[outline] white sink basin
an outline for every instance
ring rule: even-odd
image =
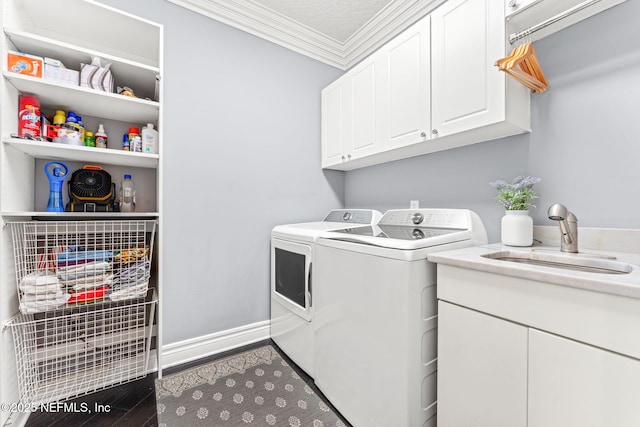
[[[561,253],[563,254],[511,251],[499,251],[482,255],[482,257],[508,262],[542,266],[568,270],[605,274],[628,274],[632,272],[634,268],[631,264],[605,259],[584,256],[580,254],[575,254]]]

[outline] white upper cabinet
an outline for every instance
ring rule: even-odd
[[[497,71],[494,64],[497,59],[504,57],[505,20],[502,12],[503,4],[502,0],[450,0],[432,13],[432,100],[433,134],[440,137],[465,131],[503,120],[505,116],[505,74]]]
[[[348,137],[340,152],[323,152],[323,168],[347,170],[452,148],[529,131],[529,91],[516,82],[508,81],[494,64],[499,59],[507,55],[504,0],[450,0],[392,40],[365,61],[373,74],[367,74],[367,84],[373,82],[377,88],[351,91],[340,116],[333,110],[323,120],[323,147],[338,150],[339,143],[331,140],[335,134],[343,137],[351,131],[355,134]],[[331,91],[339,81],[347,86],[353,84],[354,75],[363,72],[362,62],[324,90]],[[353,142],[358,142],[363,149],[356,155]],[[366,138],[358,140],[358,129]],[[329,100],[323,93],[323,103]],[[360,106],[356,111],[349,108]]]
[[[393,40],[382,48],[379,61],[381,66],[383,91],[381,100],[383,116],[381,119],[384,130],[383,141],[384,146],[388,148],[400,147],[427,139],[430,132],[430,27],[430,18],[426,17]]]
[[[340,163],[346,155],[345,151],[346,147],[345,143],[346,135],[348,132],[345,122],[346,116],[346,93],[349,89],[350,82],[345,79],[340,79],[333,83],[322,91],[322,164],[323,168],[331,165]]]

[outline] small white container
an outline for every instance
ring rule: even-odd
[[[148,123],[142,130],[142,152],[152,154],[158,154],[158,131],[154,129],[154,125],[152,123]]]
[[[529,210],[506,210],[501,222],[501,242],[506,245],[511,246],[517,246],[522,247],[531,246],[533,242],[533,221],[529,214]]]

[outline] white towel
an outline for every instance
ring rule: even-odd
[[[129,287],[125,288],[115,291],[111,292],[108,296],[112,301],[118,301],[132,298],[141,297],[145,296],[148,289],[148,281],[139,285]]]
[[[54,299],[50,299],[42,301],[24,301],[20,303],[20,311],[24,314],[29,314],[46,311],[57,308],[65,304],[70,297],[70,294],[63,294],[63,296],[59,298]]]
[[[41,271],[38,271],[27,275],[22,278],[20,282],[20,290],[23,286],[28,287],[34,287],[45,286],[59,283],[58,282],[58,279],[55,274],[50,273]]]
[[[56,291],[44,293],[45,292],[29,293],[24,293],[21,298],[21,302],[41,301],[48,300],[53,300],[63,297],[64,293],[61,288],[58,287]]]

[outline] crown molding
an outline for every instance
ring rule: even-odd
[[[239,29],[330,65],[343,70],[350,68],[446,0],[404,0],[392,2],[346,41],[342,43],[259,4],[251,0],[167,0],[172,3]]]

